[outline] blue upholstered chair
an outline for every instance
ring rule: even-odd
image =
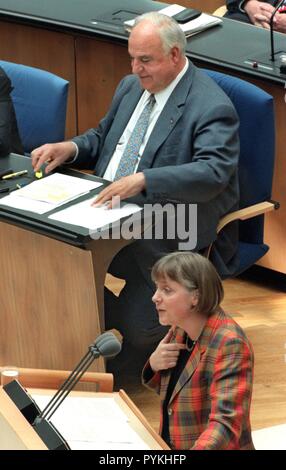
[[[273,100],[272,96],[250,83],[235,77],[209,70],[204,71],[213,78],[229,97],[233,103],[240,119],[240,127],[239,131],[240,139],[239,178],[240,195],[239,210],[225,216],[220,222],[217,233],[226,225],[234,220],[239,220],[239,252],[240,264],[235,274],[238,275],[256,262],[270,249],[263,241],[264,221],[264,213],[279,207],[278,203],[271,201],[272,183],[275,149],[275,129]]]
[[[67,81],[47,71],[36,68],[10,62],[0,61],[0,65],[9,77],[14,88],[11,94],[15,110],[20,135],[23,145],[25,153],[29,153],[38,146],[48,142],[55,142],[63,140],[65,136],[66,106],[67,106],[68,85]]]

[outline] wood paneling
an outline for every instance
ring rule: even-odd
[[[77,134],[76,115],[75,86],[75,69],[74,46],[74,39],[72,35],[33,27],[0,21],[0,59],[19,63],[44,69],[56,74],[70,82],[67,113],[66,136],[68,138]]]
[[[88,346],[100,332],[92,256],[90,252],[5,223],[0,223],[0,258],[1,262],[0,277],[1,292],[0,301],[1,320],[0,337],[0,365],[13,364],[18,366],[34,368],[73,369],[85,352]],[[94,370],[103,371],[103,363],[96,361]]]
[[[203,2],[200,0],[181,0],[177,3],[188,8],[192,8],[200,10],[209,13],[213,13],[216,9],[225,4],[226,3],[222,0],[204,0]],[[164,4],[165,3],[169,3],[171,4],[175,3],[171,0],[165,0]]]
[[[76,42],[77,72],[77,83],[78,117],[79,133],[86,131],[88,128],[95,127],[103,117],[110,105],[115,89],[120,81],[126,74],[131,73],[130,60],[126,46],[114,43],[103,41],[93,38],[89,38],[77,37]]]
[[[92,241],[83,249],[16,226],[0,222],[0,284],[1,288],[0,303],[1,320],[0,337],[0,365],[13,364],[19,367],[72,370],[86,352],[88,347],[104,329],[104,283],[107,270],[112,259],[120,249],[130,243],[130,240],[102,238]],[[99,372],[104,371],[103,359],[101,358],[93,363],[92,369]]]

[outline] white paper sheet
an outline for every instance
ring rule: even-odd
[[[137,450],[145,450],[149,448],[136,432],[131,427],[126,416],[121,409],[113,397],[68,397],[60,406],[51,419],[51,421],[68,443],[73,450],[88,449],[126,450],[130,449]],[[33,394],[33,398],[42,410],[49,401],[52,396]]]
[[[103,227],[142,210],[142,208],[135,204],[127,204],[123,205],[119,208],[109,209],[105,207],[100,207],[96,208],[90,205],[95,198],[93,197],[55,213],[49,216],[49,218],[55,220],[66,223],[81,226],[93,230]]]

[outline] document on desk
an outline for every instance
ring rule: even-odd
[[[222,23],[222,19],[218,17],[204,13],[200,13],[202,14],[198,17],[185,23],[180,23],[180,27],[184,32],[187,37],[191,36],[207,29],[214,26]],[[170,17],[171,17],[180,12],[186,9],[185,7],[177,4],[172,4],[158,11]],[[124,22],[125,29],[130,32],[134,23],[134,20],[128,20]]]
[[[108,209],[104,206],[98,208],[91,206],[92,201],[94,201],[95,197],[93,197],[50,215],[49,218],[54,220],[87,228],[91,230],[96,230],[103,227],[108,226],[108,225],[142,210],[142,209],[139,205],[126,203],[118,208]]]
[[[102,183],[59,173],[55,173],[39,180],[32,182],[24,187],[12,192],[10,195],[1,199],[0,204],[19,209],[35,212],[41,214],[52,210],[102,185]]]
[[[127,416],[113,397],[67,397],[52,417],[51,421],[73,450],[146,450],[150,448],[147,445],[136,432],[132,429]],[[51,398],[50,396],[37,394],[33,394],[33,398],[41,409],[45,407]]]

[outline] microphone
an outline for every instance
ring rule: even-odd
[[[285,0],[281,0],[277,5],[271,16],[269,24],[270,24],[270,35],[271,53],[271,61],[273,62],[275,61],[274,42],[274,30],[273,26],[274,18],[276,14],[279,9],[283,4]]]
[[[121,350],[121,344],[114,334],[111,332],[105,332],[98,337],[93,344],[89,346],[88,351],[80,361],[72,372],[43,410],[36,418],[33,424],[35,426],[45,419],[49,420],[66,397],[79,381],[82,376],[90,366],[93,361],[100,356],[107,357],[112,357],[118,354]]]

